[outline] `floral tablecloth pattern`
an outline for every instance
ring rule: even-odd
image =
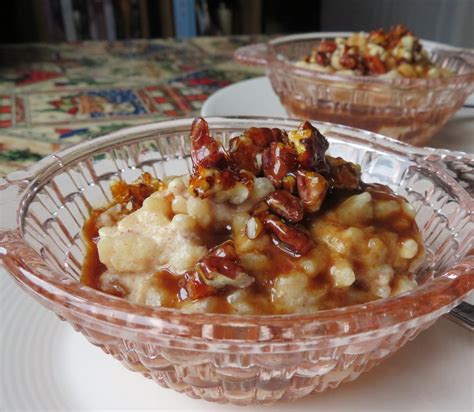
[[[263,38],[254,36],[238,36],[234,37],[199,37],[184,41],[172,40],[139,40],[110,43],[104,42],[10,45],[0,47],[0,162],[0,176],[29,165],[64,146],[89,137],[95,137],[123,127],[173,117],[197,115],[205,99],[215,91],[232,83],[261,74],[261,70],[235,64],[232,60],[233,51],[238,47],[258,41]]]

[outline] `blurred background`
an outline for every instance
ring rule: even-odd
[[[0,19],[0,43],[51,42],[93,40],[106,40],[110,41],[134,38],[183,38],[206,35],[273,34],[320,31],[347,31],[370,30],[375,27],[389,27],[393,24],[403,23],[412,29],[420,37],[469,48],[474,48],[474,0],[302,0],[289,2],[285,0],[16,0],[2,3],[2,11]]]

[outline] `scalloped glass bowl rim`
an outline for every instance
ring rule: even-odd
[[[27,289],[45,301],[49,301],[53,306],[59,304],[68,310],[72,309],[102,324],[124,328],[139,328],[140,334],[148,332],[153,336],[178,336],[175,331],[167,332],[162,330],[156,335],[157,320],[168,321],[174,325],[180,320],[195,326],[212,324],[238,328],[259,326],[285,328],[293,328],[297,322],[300,329],[307,323],[320,322],[325,325],[335,321],[339,322],[350,316],[356,315],[358,319],[372,318],[378,314],[387,313],[396,308],[403,308],[405,315],[397,319],[384,317],[382,324],[375,328],[359,322],[343,336],[351,336],[397,326],[423,317],[438,311],[440,316],[454,306],[469,290],[434,305],[428,310],[420,309],[416,303],[417,299],[422,297],[435,296],[448,290],[455,282],[465,280],[460,269],[453,268],[411,292],[392,298],[376,300],[368,303],[304,314],[272,315],[239,315],[207,313],[203,314],[187,313],[174,309],[151,307],[132,303],[85,286],[77,281],[66,279],[64,274],[50,268],[39,255],[36,263],[42,263],[49,273],[60,276],[54,278],[37,273],[26,262],[22,268],[28,272],[16,270],[13,276]],[[11,184],[15,186],[15,181],[28,180],[28,185],[20,197],[19,206],[28,204],[42,186],[62,168],[72,165],[97,151],[107,149],[140,140],[146,132],[157,131],[166,131],[173,128],[189,127],[193,119],[187,118],[157,122],[131,127],[67,147],[45,158],[15,178]],[[334,128],[343,131],[355,133],[360,145],[364,140],[369,148],[371,143],[375,143],[383,149],[390,149],[397,154],[405,157],[419,153],[434,153],[434,149],[419,149],[378,134],[346,126],[315,121],[319,127]],[[246,116],[244,117],[207,117],[212,132],[213,127],[229,127],[228,123],[257,122],[275,123],[280,127],[296,125],[299,121],[291,119]],[[427,163],[425,166],[449,183],[458,196],[467,204],[472,204],[472,199],[451,177],[442,170]],[[300,340],[309,340],[342,336],[339,330],[336,334],[317,334]],[[474,260],[464,256],[461,266],[468,265],[470,271],[474,266]],[[186,336],[187,340],[210,341],[202,336]],[[120,325],[120,319],[125,319],[130,315],[134,315],[134,320],[126,319],[126,326]],[[469,156],[465,153],[444,151],[458,157]],[[243,341],[255,344],[270,343],[272,339],[262,341]],[[116,314],[114,323],[107,315],[111,310]],[[32,249],[22,238],[21,248]],[[66,298],[58,301],[47,296],[56,295]],[[22,232],[23,215],[19,214],[20,232]],[[407,315],[411,307],[417,312],[416,316]],[[83,306],[93,307],[92,311]],[[15,172],[8,176],[15,176]]]
[[[332,39],[338,37],[347,37],[356,32],[331,32],[329,33],[310,33],[281,36],[271,40],[266,43],[269,55],[274,54],[274,61],[270,61],[270,66],[277,64],[281,64],[287,69],[300,76],[311,79],[317,79],[359,83],[385,85],[404,88],[428,87],[452,84],[464,80],[474,84],[474,65],[464,59],[465,63],[471,66],[471,70],[468,73],[458,74],[445,78],[433,79],[385,78],[374,76],[367,76],[353,75],[349,76],[332,73],[324,73],[298,66],[273,50],[273,47],[280,44],[303,40],[311,40]],[[469,50],[430,41],[422,41],[426,44],[434,45],[433,50],[437,50],[452,53],[457,52],[461,53],[465,52],[469,54]]]

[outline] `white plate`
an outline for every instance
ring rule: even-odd
[[[287,117],[286,112],[272,88],[270,82],[267,77],[258,77],[238,82],[221,89],[210,96],[204,103],[201,110],[202,116],[256,116],[279,117]]]
[[[0,411],[23,410],[27,411],[50,410],[64,411],[79,410],[135,410],[139,409],[235,412],[252,411],[366,411],[439,411],[443,410],[472,411],[474,407],[472,388],[474,381],[473,352],[474,334],[443,318],[414,341],[409,343],[391,358],[353,382],[342,385],[337,390],[332,390],[289,403],[281,403],[271,407],[256,407],[246,408],[215,404],[193,399],[163,388],[138,374],[127,370],[117,361],[89,343],[67,323],[61,321],[51,312],[43,308],[16,285],[0,267]]]
[[[257,77],[252,79],[241,81],[226,87],[211,95],[204,103],[201,110],[201,116],[250,116],[287,117],[286,111],[275,94],[267,77]],[[462,108],[454,116],[436,136],[429,142],[429,146],[474,153],[474,108]],[[471,95],[466,104],[474,105],[474,95]]]

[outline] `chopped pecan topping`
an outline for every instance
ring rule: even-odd
[[[386,44],[387,38],[387,37],[383,29],[379,28],[379,29],[374,30],[369,33],[368,40],[369,42],[383,46]]]
[[[370,73],[375,74],[383,74],[387,72],[387,70],[383,63],[378,56],[374,56],[366,55],[364,58],[367,66]]]
[[[361,173],[360,166],[346,161],[339,157],[335,158],[330,156],[326,156],[326,160],[329,166],[330,170],[330,174],[332,181],[332,186],[336,189],[356,190],[360,188],[361,178]]]
[[[412,34],[406,26],[400,24],[391,28],[391,29],[387,34],[386,45],[387,43],[387,49],[393,49],[399,43],[402,38],[403,37],[408,34]]]
[[[129,184],[121,180],[119,181],[114,181],[110,186],[111,193],[113,198],[113,203],[125,206],[130,202],[131,203],[132,211],[136,210],[142,206],[144,200],[153,193],[164,188],[165,184],[160,180],[152,177],[148,172],[144,172],[135,182]]]
[[[342,55],[339,61],[339,64],[343,67],[347,69],[353,69],[357,66],[357,62],[356,58],[347,54],[343,54],[345,55]]]
[[[192,270],[185,273],[183,276],[181,283],[181,287],[186,291],[185,294],[187,294],[187,298],[191,300],[200,299],[215,294],[216,289],[205,283],[204,281],[196,270]]]
[[[316,63],[324,67],[329,65],[330,61],[330,59],[326,53],[322,52],[317,52],[315,56],[315,59]]]
[[[226,287],[244,288],[250,285],[255,279],[249,276],[241,265],[233,241],[229,240],[221,244],[210,250],[206,256],[196,263],[194,269],[189,271],[184,274],[182,282],[182,287],[186,290],[188,297],[193,300],[216,294],[217,290]]]
[[[337,47],[337,45],[335,41],[333,40],[322,40],[320,43],[318,48],[320,52],[327,53],[331,53],[335,51]]]
[[[327,141],[323,135],[307,121],[304,121],[295,132],[294,130],[288,134],[288,138],[295,148],[297,155],[297,159],[301,167],[308,170],[315,168],[323,170],[327,168],[325,165],[325,153],[329,146]]]
[[[247,274],[241,265],[232,240],[228,240],[222,244],[210,250],[208,254],[197,263],[195,269],[203,279],[206,284],[218,288],[226,286],[231,286],[241,288],[248,286],[254,279]]]
[[[328,182],[320,173],[309,171],[297,171],[297,179],[298,193],[304,206],[304,210],[310,213],[318,212],[326,196],[328,189]]]
[[[263,218],[267,213],[269,211],[269,207],[265,202],[261,201],[255,205],[252,211],[252,215],[260,218],[263,219]]]
[[[278,128],[272,128],[271,130],[274,142],[275,141],[285,143],[287,142],[287,134],[285,131]]]
[[[272,130],[268,128],[260,128],[252,127],[245,132],[244,135],[248,136],[255,145],[261,148],[265,148],[269,146],[271,142],[277,140],[273,134]],[[274,129],[277,130],[279,129]]]
[[[423,49],[420,40],[416,37],[405,27],[401,25],[396,25],[386,32],[380,28],[367,34],[363,33],[355,33],[346,38],[338,38],[334,40],[323,40],[313,48],[310,54],[303,57],[299,63],[305,63],[310,64],[309,68],[321,71],[321,67],[313,67],[314,64],[321,66],[324,72],[350,71],[359,75],[371,75],[380,76],[392,70],[394,76],[400,75],[404,77],[446,77],[453,73],[437,66],[429,59],[428,55]],[[407,66],[400,70],[402,64],[413,66],[411,71]]]
[[[207,122],[201,118],[197,118],[193,123],[191,133],[191,139],[192,151],[191,155],[194,167],[192,175],[190,179],[189,189],[192,194],[201,198],[212,197],[218,203],[222,203],[228,201],[233,204],[239,204],[244,202],[248,198],[253,187],[254,177],[254,173],[248,170],[244,167],[239,170],[233,170],[231,161],[228,154],[219,143],[210,134]],[[239,157],[237,154],[233,160],[237,162]],[[234,144],[239,147],[239,142]]]
[[[275,245],[287,252],[289,252],[294,256],[302,256],[309,252],[309,251],[313,246],[313,242],[310,236],[295,226],[287,224],[276,216],[268,213],[265,217],[264,222],[265,227],[271,234],[272,239]]]
[[[295,150],[288,146],[287,146],[280,142],[272,142],[270,146],[263,152],[263,156],[262,158],[264,175],[269,179],[276,188],[281,187],[283,179],[289,173],[295,170],[297,163]]]
[[[246,170],[258,176],[261,172],[261,161],[259,162],[258,157],[264,151],[251,140],[245,136],[238,136],[233,138],[229,142],[229,154],[232,168],[237,171]]]
[[[219,142],[216,141],[210,134],[207,122],[202,118],[196,118],[193,123],[191,129],[191,148],[192,146],[191,156],[194,167],[201,166],[209,168],[225,169],[228,165],[228,159],[227,155]]]
[[[276,189],[254,207],[245,229],[248,239],[256,239],[264,229],[270,234],[274,244],[283,250],[295,256],[304,255],[312,246],[311,237],[294,224],[303,220],[305,212],[312,213],[318,212],[330,188],[355,190],[360,187],[360,170],[354,165],[341,159],[325,155],[329,145],[325,137],[307,121],[303,122],[298,129],[288,134],[280,129],[250,128],[241,135],[230,140],[228,153],[210,135],[207,125],[204,120],[198,119],[194,122],[191,136],[193,146],[197,151],[193,158],[194,169],[189,186],[192,193],[202,198],[211,197],[217,203],[241,204],[249,197],[253,187],[255,177],[262,174],[270,180]],[[213,286],[232,283],[233,278],[243,279],[244,272],[235,255],[231,258],[221,256],[215,251],[211,251],[208,256],[199,262],[195,269],[206,284]]]
[[[239,173],[234,173],[229,170],[208,169],[198,166],[197,171],[191,176],[189,186],[191,193],[195,196],[203,198],[213,197],[217,203],[223,203],[227,201],[233,204],[240,204],[247,200],[250,195],[254,183],[254,179],[253,175],[243,169]]]
[[[298,222],[302,220],[304,216],[303,204],[300,199],[286,191],[282,190],[278,190],[271,193],[266,197],[266,201],[271,211],[291,222]]]

